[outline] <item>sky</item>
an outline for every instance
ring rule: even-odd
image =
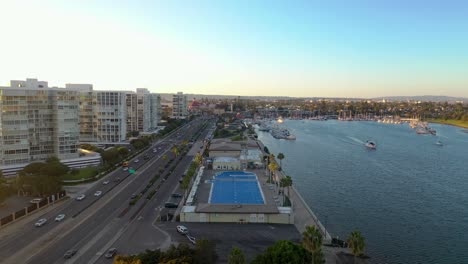
[[[257,1],[252,0],[208,1],[149,0],[145,1],[107,1],[1,0],[0,5],[0,86],[8,85],[10,80],[33,78],[49,82],[50,86],[64,87],[66,83],[90,83],[98,90],[133,90],[138,87],[145,87],[156,93],[173,93],[179,91],[186,93],[264,96],[329,97],[363,97],[427,95],[440,95],[468,97],[468,1],[443,0],[439,1],[399,0]]]

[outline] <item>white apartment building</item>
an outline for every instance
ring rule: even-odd
[[[145,132],[149,131],[150,117],[151,113],[150,112],[150,96],[149,98],[150,92],[145,88],[138,88],[136,89],[137,99],[137,125],[138,131],[142,131]]]
[[[182,93],[183,92],[177,92],[179,93],[173,95],[173,101],[172,118],[179,119],[183,119],[187,118],[188,114],[187,96]]]
[[[138,115],[137,106],[137,94],[133,92],[127,92],[126,97],[127,118],[127,132],[130,133],[128,132],[138,131],[138,120],[137,113]]]
[[[93,101],[93,88],[92,84],[66,84],[66,88],[69,89],[75,90],[79,92],[79,114],[80,136],[80,142],[94,142],[96,137],[95,133],[95,129]]]
[[[1,168],[38,161],[43,161],[52,155],[62,159],[69,159],[78,158],[79,135],[80,131],[79,122],[79,95],[77,91],[54,87],[49,89],[47,82],[30,79],[24,81],[10,81],[10,87],[0,87],[0,164]]]
[[[121,91],[94,91],[93,94],[94,120],[94,127],[95,141],[98,143],[114,143],[123,141],[126,139],[127,127],[127,107],[126,96],[127,92]]]
[[[149,96],[149,110],[150,114],[149,123],[149,128],[145,131],[150,131],[156,129],[161,120],[161,98],[159,94],[151,93]]]

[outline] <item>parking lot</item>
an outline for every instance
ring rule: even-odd
[[[294,242],[299,242],[301,237],[294,225],[264,224],[244,224],[222,223],[185,223],[161,222],[156,225],[170,234],[173,242],[191,244],[186,236],[179,234],[176,229],[176,225],[183,225],[188,228],[189,234],[197,239],[206,239],[215,241],[220,263],[227,263],[228,256],[233,246],[240,248],[244,253],[248,261],[252,260],[255,256],[262,252],[269,246],[273,244],[278,240],[290,240]]]

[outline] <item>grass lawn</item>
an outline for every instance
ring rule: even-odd
[[[71,172],[62,177],[63,180],[76,180],[89,178],[93,177],[98,174],[98,169],[95,167],[86,167],[88,168],[84,168],[78,169],[78,173],[70,173],[74,170],[69,171]]]
[[[468,128],[468,121],[458,120],[450,119],[446,120],[442,119],[429,119],[428,122],[444,124],[457,126],[459,127]]]

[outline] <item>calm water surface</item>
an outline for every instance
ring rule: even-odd
[[[462,132],[460,128],[434,124],[430,126],[437,130],[437,136],[427,135],[417,135],[407,124],[397,125],[372,122],[310,121],[298,120],[288,120],[283,124],[298,137],[296,141],[276,140],[267,132],[258,132],[259,138],[275,155],[282,151],[285,155],[283,166],[285,171],[292,176],[295,186],[332,235],[345,239],[352,230],[359,229],[366,238],[367,252],[371,257],[371,263],[468,263],[468,134]],[[365,148],[364,144],[366,140],[374,140],[378,149],[374,151]],[[434,145],[437,140],[442,141],[443,146]]]

